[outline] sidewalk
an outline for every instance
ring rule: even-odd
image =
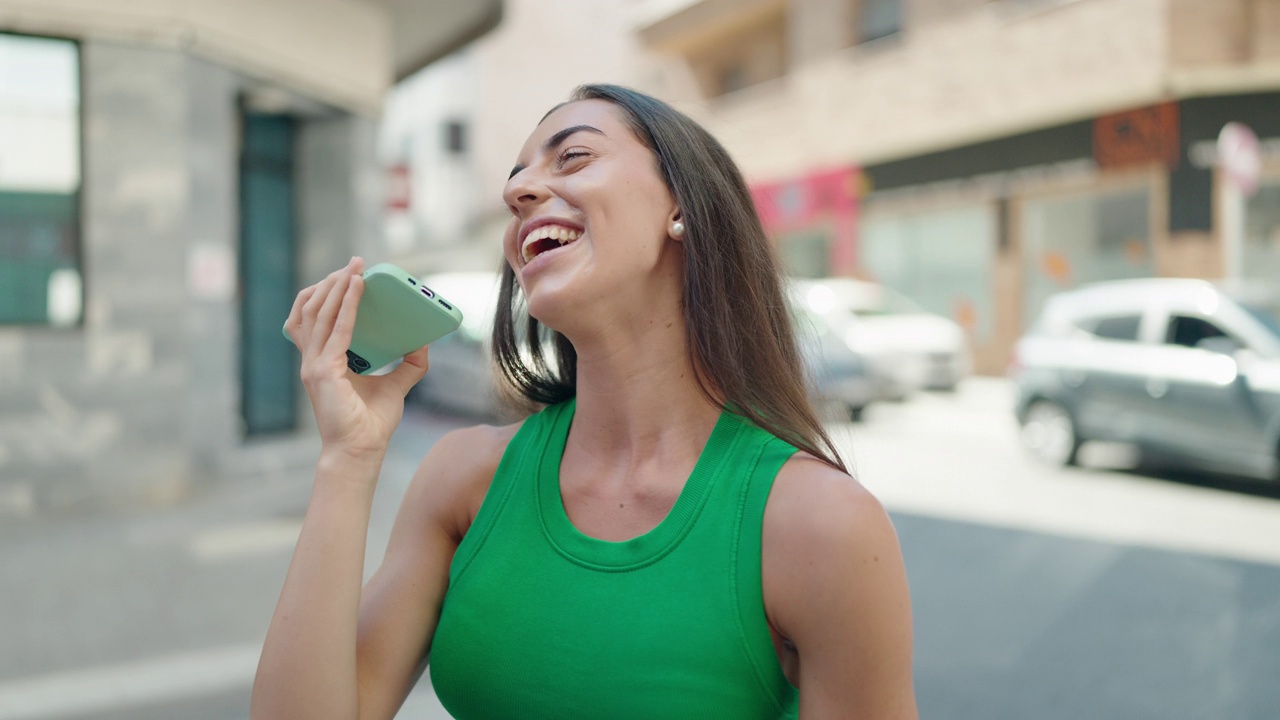
[[[0,696],[0,719],[98,717],[115,710],[137,718],[146,706],[220,694],[243,694],[245,707],[260,645],[275,605],[309,498],[313,465],[279,466],[264,480],[250,476],[231,478],[175,507],[80,516],[36,517],[0,524],[0,608]],[[445,432],[470,421],[431,416],[410,407],[387,456],[371,519],[365,576],[380,563],[398,504],[423,453]]]

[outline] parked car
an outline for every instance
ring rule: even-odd
[[[432,343],[429,352],[430,370],[411,392],[410,400],[430,407],[482,418],[496,417],[499,409],[490,350],[490,342],[492,323],[498,300],[500,276],[497,272],[449,272],[422,276],[421,281],[463,312],[463,321],[458,330]]]
[[[832,328],[844,337],[847,344],[870,362],[872,371],[887,385],[892,385],[899,398],[917,389],[951,390],[971,372],[972,363],[966,334],[959,324],[946,317],[926,311],[905,296],[879,284],[847,278],[828,278],[815,280],[795,280],[794,285],[811,311],[823,317]]]
[[[790,299],[797,343],[804,362],[804,369],[811,399],[824,415],[841,414],[854,421],[861,420],[866,407],[873,402],[885,399],[890,393],[871,371],[869,363],[849,346],[843,337],[832,329],[822,317],[808,310],[802,298],[794,293]]]
[[[478,272],[452,272],[422,276],[421,281],[463,311],[464,319],[459,330],[433,343],[430,352],[430,370],[412,392],[410,400],[432,407],[479,417],[494,417],[501,414],[500,400],[497,394],[490,345],[492,325],[498,294],[500,276],[496,273]],[[833,331],[821,317],[812,314],[799,302],[792,302],[793,316],[813,400],[820,406],[838,408],[841,414],[857,421],[867,405],[886,396],[889,392],[870,373],[866,361],[849,347],[843,337]]]
[[[1194,279],[1149,279],[1100,283],[1052,296],[1029,332],[1017,342],[1011,375],[1017,389],[1016,413],[1024,446],[1043,460],[1057,464],[1073,463],[1082,443],[1093,439],[1136,445],[1145,461],[1154,464],[1173,462],[1203,470],[1278,480],[1280,471],[1280,287],[1226,287]]]

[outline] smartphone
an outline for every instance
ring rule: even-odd
[[[356,374],[368,374],[380,370],[403,356],[452,332],[460,326],[463,316],[458,308],[401,268],[391,263],[380,263],[365,270],[363,276],[365,287],[358,307],[351,345],[347,352],[348,366]]]

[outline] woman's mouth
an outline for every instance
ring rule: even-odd
[[[522,258],[526,264],[540,254],[569,244],[577,240],[581,235],[581,231],[561,225],[548,224],[538,227],[528,233],[522,244]]]

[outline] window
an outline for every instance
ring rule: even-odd
[[[782,77],[787,73],[787,48],[786,43],[787,21],[785,13],[781,10],[756,20],[751,24],[724,37],[714,44],[703,49],[690,57],[690,64],[705,97],[716,97]]]
[[[449,155],[460,156],[465,155],[467,151],[467,126],[464,120],[452,119],[444,122],[444,143],[445,149]]]
[[[728,94],[746,88],[752,84],[746,66],[744,62],[731,62],[720,69],[719,80],[719,90],[721,94]]]
[[[79,217],[80,153],[78,48],[75,42],[0,33],[0,324],[42,324],[65,326],[78,324],[82,314],[82,295],[79,265]]]
[[[1098,338],[1121,341],[1136,341],[1141,323],[1141,315],[1125,315],[1098,319],[1093,325],[1092,334]]]
[[[1280,307],[1270,306],[1254,303],[1241,303],[1241,307],[1250,315],[1266,327],[1271,332],[1280,338]]]
[[[1170,321],[1166,337],[1166,343],[1192,348],[1197,347],[1204,339],[1219,337],[1231,337],[1214,324],[1201,318],[1188,316],[1174,316]]]
[[[863,43],[894,35],[901,31],[902,19],[902,0],[862,0],[858,12],[858,42]]]
[[[1267,281],[1280,275],[1280,178],[1272,177],[1263,179],[1256,194],[1247,201],[1242,269],[1245,277]]]
[[[953,319],[970,333],[976,343],[990,341],[995,325],[995,310],[991,293],[997,226],[993,204],[983,203],[942,209],[924,209],[912,212],[877,212],[872,209],[863,217],[859,232],[860,268],[868,277],[913,300],[926,310]]]
[[[1097,190],[1028,201],[1023,214],[1023,256],[1025,264],[1025,311],[1028,316],[1036,315],[1047,298],[1056,292],[1090,282],[1147,277],[1154,275],[1150,236],[1151,191],[1146,187]]]
[[[778,238],[778,245],[783,266],[788,274],[794,277],[813,278],[825,277],[831,274],[830,261],[830,236],[825,232],[811,230],[807,232],[791,234]]]

